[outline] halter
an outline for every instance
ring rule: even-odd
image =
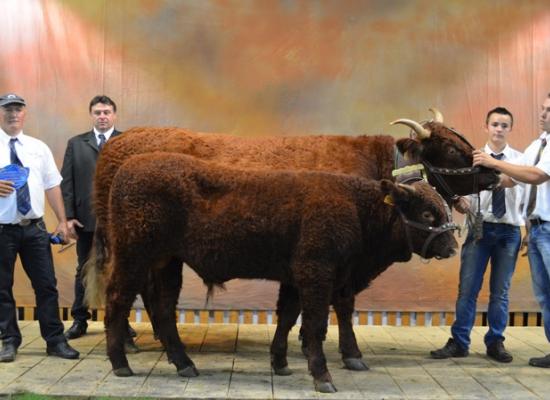
[[[405,225],[405,230],[408,244],[410,252],[413,253],[414,252],[411,235],[410,228],[411,227],[430,233],[427,239],[426,239],[422,248],[420,256],[425,259],[427,250],[430,244],[435,238],[437,236],[451,230],[459,230],[459,226],[453,222],[447,222],[439,226],[435,227],[422,224],[415,221],[409,220],[404,214],[398,206],[398,211],[401,218]],[[446,206],[448,221],[451,221],[450,214],[450,209]],[[435,259],[440,259],[440,257],[436,256]]]
[[[454,202],[460,197],[449,186],[443,176],[457,176],[474,175],[473,188],[473,193],[479,193],[479,175],[481,172],[481,168],[477,166],[458,168],[446,168],[436,167],[426,160],[421,160],[421,162],[427,171],[436,181],[443,190],[445,192],[444,195]],[[473,151],[475,149],[469,141],[461,134],[453,128],[446,127]],[[411,129],[410,135],[411,139],[413,136],[413,132]],[[422,125],[428,121],[422,121]]]

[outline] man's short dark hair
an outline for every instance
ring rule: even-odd
[[[99,103],[100,103],[113,106],[113,110],[116,114],[117,108],[116,103],[110,98],[108,96],[104,95],[97,95],[90,101],[89,108],[90,113],[91,112],[92,107]]]
[[[511,126],[513,126],[513,123],[514,119],[512,114],[510,111],[503,107],[496,107],[488,112],[486,118],[486,125],[488,125],[490,116],[495,113],[497,114],[506,115],[510,116],[511,120]]]

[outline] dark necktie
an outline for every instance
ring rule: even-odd
[[[528,218],[531,215],[534,210],[536,203],[537,185],[531,185],[531,188],[527,207],[526,214]],[[547,142],[546,138],[545,138],[541,140],[541,144],[536,157],[533,165],[536,165],[539,161],[542,153],[547,143]]]
[[[98,136],[100,140],[98,147],[99,151],[101,151],[106,142],[106,138],[104,134],[102,133],[101,132]]]
[[[506,211],[505,194],[505,188],[496,188],[492,193],[492,211],[493,215],[497,218],[502,218]],[[498,160],[502,160],[504,153],[497,154],[492,153],[491,156]]]
[[[22,215],[26,215],[31,209],[30,196],[29,189],[26,181],[25,184],[20,188],[16,190],[17,209]],[[15,147],[15,143],[19,140],[16,138],[12,138],[9,143],[10,151],[10,161],[12,164],[16,164],[22,167],[24,167],[20,160],[18,156]]]

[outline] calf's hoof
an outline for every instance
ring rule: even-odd
[[[273,370],[276,375],[281,376],[287,376],[292,375],[293,372],[292,371],[288,366],[283,366],[285,367],[273,367]]]
[[[198,370],[192,365],[191,365],[177,371],[177,372],[179,376],[184,377],[197,377],[199,374]]]
[[[334,385],[330,382],[326,381],[322,381],[315,379],[314,382],[316,391],[323,393],[335,393],[338,391],[337,390]]]
[[[123,368],[113,369],[113,371],[114,375],[120,377],[128,377],[133,375],[133,371],[129,368],[131,367],[121,367]]]
[[[359,358],[346,358],[348,359],[343,359],[344,364],[346,369],[347,369],[355,371],[364,371],[369,370],[369,368],[363,360]]]

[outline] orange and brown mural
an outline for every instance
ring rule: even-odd
[[[501,104],[515,114],[515,126],[510,143],[521,150],[537,135],[537,113],[542,99],[550,90],[550,8],[546,0],[513,1],[509,0],[462,1],[400,0],[264,0],[258,1],[236,0],[167,1],[159,0],[3,0],[0,5],[0,92],[17,92],[28,101],[29,114],[26,132],[48,142],[60,166],[67,138],[91,128],[86,105],[95,94],[106,93],[118,102],[118,129],[141,125],[174,125],[201,131],[225,132],[244,136],[261,135],[295,135],[315,133],[407,135],[405,128],[388,124],[400,116],[419,120],[430,118],[428,107],[438,107],[447,121],[478,147],[485,143],[484,120],[487,110]],[[390,268],[358,301],[358,308],[393,310],[452,310],[456,294],[459,257],[426,265],[417,260]],[[277,290],[272,283],[235,282],[223,293],[215,294],[214,307],[274,307]],[[520,259],[511,292],[512,310],[535,310],[526,258]],[[55,257],[62,304],[71,304],[75,260],[74,249]],[[205,294],[202,284],[186,270],[182,304],[202,307]],[[14,292],[21,305],[35,302],[26,278],[18,266]],[[481,308],[486,302],[486,293],[480,299]]]

